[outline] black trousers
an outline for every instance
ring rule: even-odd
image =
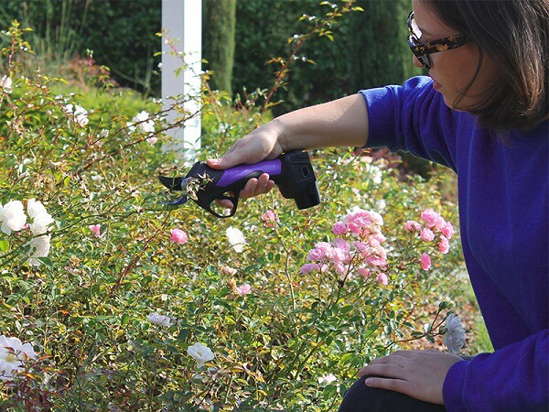
[[[339,408],[339,412],[442,412],[446,411],[445,407],[441,405],[437,405],[418,400],[401,393],[393,391],[377,388],[372,388],[365,385],[365,381],[366,377],[361,377],[346,391],[344,398]]]

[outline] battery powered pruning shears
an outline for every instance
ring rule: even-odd
[[[286,198],[295,200],[298,209],[304,209],[312,207],[320,203],[320,197],[315,176],[308,153],[301,151],[293,151],[284,154],[273,160],[267,160],[251,165],[240,165],[224,170],[218,170],[211,168],[204,162],[196,162],[185,177],[173,177],[159,176],[160,182],[171,190],[182,191],[184,195],[175,200],[163,203],[167,205],[177,206],[185,203],[190,199],[217,217],[224,218],[233,216],[236,211],[240,192],[251,178],[257,178],[266,172],[279,188],[282,195]],[[232,201],[233,207],[229,215],[223,215],[211,209],[211,203],[217,199],[227,199]],[[229,196],[230,191],[233,195]]]

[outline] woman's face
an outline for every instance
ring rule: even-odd
[[[477,46],[473,41],[462,46],[451,50],[430,54],[431,66],[428,74],[433,80],[433,88],[441,93],[447,106],[457,110],[465,111],[483,100],[485,94],[496,82],[498,74],[497,68],[493,61],[484,53],[481,69],[471,87],[463,98],[458,101],[458,106],[454,107],[455,100],[469,84],[475,75],[480,57]],[[445,25],[428,6],[422,0],[413,0],[413,7],[416,24],[422,33],[421,42],[432,41],[460,33]],[[416,66],[421,67],[421,64],[414,55],[413,59]]]

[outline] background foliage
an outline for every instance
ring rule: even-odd
[[[400,83],[407,78],[420,72],[412,64],[410,53],[406,43],[406,17],[411,7],[411,1],[406,0],[392,1],[359,1],[353,3],[365,11],[348,14],[332,28],[334,41],[326,37],[317,38],[307,43],[297,58],[296,69],[292,71],[286,90],[280,92],[279,98],[286,102],[274,112],[307,106],[355,93],[360,89]],[[286,39],[307,30],[310,17],[324,15],[330,8],[314,0],[293,0],[278,2],[266,2],[259,0],[246,0],[237,2],[236,50],[233,89],[238,91],[245,87],[249,89],[267,87],[272,83],[273,68],[264,64],[274,56],[288,56],[288,50]],[[302,56],[312,60],[315,64],[302,62]],[[310,16],[295,24],[303,14]]]
[[[160,92],[160,79],[157,68],[161,56],[152,56],[161,49],[160,39],[154,35],[161,30],[161,0],[119,1],[75,0],[4,0],[0,5],[0,23],[7,28],[14,17],[34,29],[30,43],[39,55],[48,54],[62,61],[72,58],[77,53],[86,57],[86,50],[93,50],[96,63],[108,66],[118,83],[158,96]],[[411,7],[411,0],[386,1],[359,0],[354,3],[362,8],[364,12],[351,13],[332,27],[335,43],[324,37],[307,43],[299,56],[286,87],[280,90],[277,99],[286,101],[274,110],[274,114],[354,93],[360,89],[401,82],[419,71],[413,67],[406,43],[406,16]],[[310,19],[298,20],[303,15],[322,16],[331,10],[329,5],[321,5],[318,0],[286,0],[282,1],[240,0],[236,2],[236,21],[232,24],[230,16],[234,13],[235,1],[215,1],[203,0],[203,57],[210,63],[206,66],[216,71],[212,81],[213,88],[240,93],[244,90],[265,89],[271,86],[276,68],[265,63],[277,56],[290,57],[291,48],[286,39],[307,30]],[[232,60],[231,51],[234,46],[234,67],[231,77]],[[301,62],[302,57],[312,60],[315,64]],[[235,23],[234,39],[231,27]]]
[[[235,45],[236,8],[237,0],[203,0],[203,48],[202,52],[204,57],[207,62],[203,64],[203,69],[212,71],[214,73],[210,80],[210,85],[213,89],[225,91],[231,94],[232,88],[232,77],[234,61]]]

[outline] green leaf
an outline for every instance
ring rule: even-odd
[[[46,257],[41,257],[37,258],[39,261],[48,267],[52,267],[52,263],[50,259]]]
[[[1,251],[6,252],[9,248],[9,241],[7,239],[3,239],[1,240],[0,241],[0,250],[3,250]]]

